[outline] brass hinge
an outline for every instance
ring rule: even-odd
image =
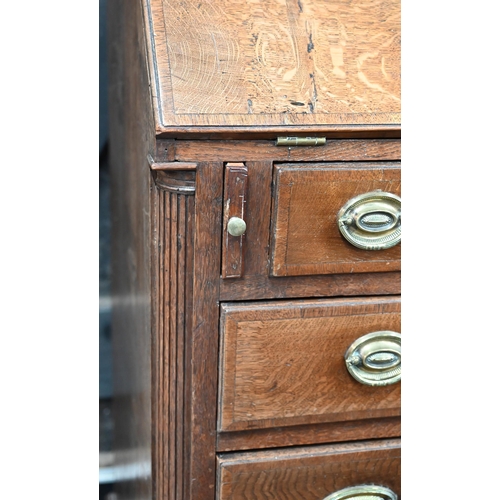
[[[326,144],[326,137],[278,137],[276,142],[276,146],[318,146]]]

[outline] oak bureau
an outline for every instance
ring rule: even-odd
[[[119,498],[170,500],[401,500],[400,396],[401,356],[400,281],[401,260],[400,93],[400,3],[394,0],[109,0],[110,150],[112,185],[113,336],[115,347],[116,456],[127,476],[119,486]]]

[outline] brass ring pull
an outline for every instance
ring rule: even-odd
[[[351,499],[360,500],[398,500],[398,496],[391,490],[385,487],[374,485],[362,485],[360,486],[348,487],[331,494],[324,498],[323,500],[347,500]]]
[[[344,238],[353,245],[364,250],[383,250],[397,245],[401,240],[401,199],[396,195],[378,190],[357,196],[351,199],[340,209],[337,219],[339,229]]]
[[[383,386],[396,383],[401,380],[401,334],[390,331],[377,331],[363,336],[354,341],[345,353],[345,362],[348,370],[354,379],[363,384],[371,386]]]

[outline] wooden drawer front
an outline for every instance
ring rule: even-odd
[[[400,297],[386,297],[381,298],[312,300],[262,303],[228,304],[221,305],[221,351],[219,413],[219,431],[228,431],[327,422],[333,422],[400,415],[400,383],[379,387],[373,387],[359,383],[350,376],[345,364],[344,353],[355,340],[368,333],[387,330],[400,333]]]
[[[274,184],[271,276],[288,276],[342,273],[375,272],[400,270],[400,244],[384,250],[365,250],[355,247],[342,236],[337,225],[337,213],[350,200],[359,195],[377,190],[394,194],[400,196],[401,189],[400,174],[400,166],[399,162],[379,163],[360,163],[299,164],[282,164],[274,166]]]
[[[330,494],[348,487],[373,484],[388,488],[400,498],[401,456],[400,439],[308,447],[287,450],[225,454],[218,457],[217,486],[217,500],[292,500],[322,500]]]

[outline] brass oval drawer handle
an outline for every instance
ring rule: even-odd
[[[362,485],[360,486],[348,487],[331,494],[324,498],[323,500],[347,500],[351,499],[360,500],[398,500],[398,496],[391,490],[385,487],[374,485]]]
[[[245,233],[246,229],[246,224],[244,220],[238,217],[231,217],[228,222],[227,225],[227,229],[229,234],[233,236],[241,236]]]
[[[363,336],[354,341],[347,350],[344,357],[347,368],[354,379],[363,384],[371,386],[383,386],[398,383],[401,379],[401,334],[393,331],[377,331]]]
[[[340,209],[337,219],[339,229],[344,238],[353,245],[364,250],[383,250],[397,245],[401,240],[401,198],[394,194],[377,190],[357,196],[351,199]]]

